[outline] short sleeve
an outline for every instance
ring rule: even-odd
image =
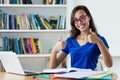
[[[100,38],[103,42],[105,46],[109,48],[109,46],[106,40],[103,36],[100,36]]]
[[[66,41],[66,45],[64,49],[62,49],[63,52],[67,54],[69,54],[69,46],[68,48],[69,44],[69,40],[67,39]]]

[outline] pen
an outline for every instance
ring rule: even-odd
[[[36,78],[35,74],[33,77],[32,75],[32,79],[34,80]]]

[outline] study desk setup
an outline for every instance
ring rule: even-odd
[[[5,68],[5,72],[0,72],[0,80],[82,80],[80,79],[84,80],[82,79],[87,80],[94,80],[98,79],[103,80],[105,79],[110,80],[115,80],[117,79],[117,75],[116,74],[109,71],[107,71],[101,70],[103,71],[97,70],[95,71],[94,69],[94,71],[90,69],[86,69],[72,68],[64,68],[48,69],[44,69],[43,71],[39,72],[38,72],[27,70],[27,73],[25,73],[26,71],[25,69],[24,71],[20,63],[16,54],[12,52],[8,53],[9,52],[4,52],[2,53],[1,51],[0,58],[0,59],[2,63],[4,68]],[[13,65],[15,66],[10,66]]]

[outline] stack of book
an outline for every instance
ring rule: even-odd
[[[84,69],[70,68],[69,69],[61,68],[59,69],[47,69],[43,70],[43,72],[39,74],[39,78],[43,78],[53,80],[57,78],[57,79],[60,78],[73,78],[79,80],[111,80],[112,78],[111,74],[113,73],[109,71],[93,71],[89,69]]]

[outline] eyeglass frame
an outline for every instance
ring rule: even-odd
[[[73,19],[74,23],[74,24],[78,24],[79,21],[82,22],[86,21],[87,17],[86,19],[87,15],[83,15],[82,15],[78,18],[80,19],[75,18]],[[82,18],[84,16],[83,20]]]

